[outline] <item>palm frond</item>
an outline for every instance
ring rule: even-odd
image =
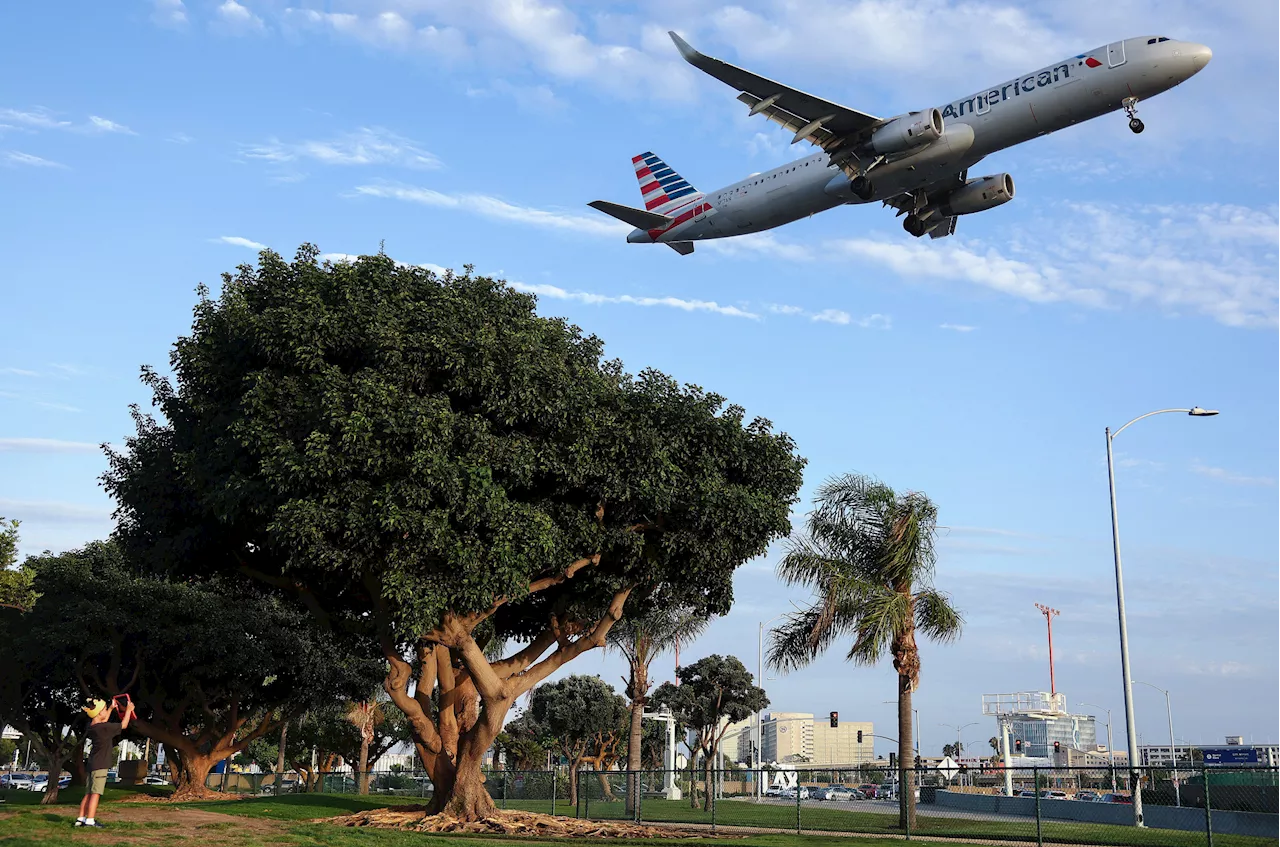
[[[960,612],[951,605],[949,596],[933,588],[928,588],[917,593],[915,597],[916,621],[917,628],[932,640],[944,643],[957,640],[962,632],[964,620]]]
[[[821,609],[816,605],[807,609],[787,614],[784,623],[771,630],[766,658],[767,664],[772,669],[786,671],[796,670],[803,667],[823,652],[840,633],[835,626],[820,627]]]
[[[875,664],[888,652],[895,637],[903,628],[903,624],[910,619],[910,596],[883,587],[874,592],[867,592],[857,610],[856,640],[845,658],[853,663],[867,665]]]

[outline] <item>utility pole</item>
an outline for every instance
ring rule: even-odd
[[[1048,629],[1049,662],[1051,686],[1051,695],[1056,693],[1054,677],[1052,635],[1052,618],[1061,614],[1058,610],[1046,606],[1036,602],[1035,605],[1046,618]]]

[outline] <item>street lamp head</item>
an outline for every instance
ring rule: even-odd
[[[1188,412],[1190,416],[1200,416],[1202,417],[1215,416],[1219,414],[1219,410],[1208,410],[1197,406],[1191,408]]]

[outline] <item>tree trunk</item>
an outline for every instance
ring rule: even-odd
[[[647,668],[641,664],[632,667],[631,689],[633,696],[630,718],[630,728],[628,740],[628,782],[627,811],[633,813],[639,802],[639,796],[642,789],[641,771],[643,767],[642,754],[643,728],[643,714],[646,698],[644,694],[648,689]]]
[[[84,752],[85,740],[81,738],[72,752],[69,762],[66,766],[71,775],[69,787],[84,787],[87,782],[87,776]]]
[[[279,784],[283,779],[283,775],[285,771],[285,766],[287,738],[288,723],[287,721],[282,725],[276,767],[276,777],[277,789],[281,788]]]
[[[710,812],[714,792],[713,783],[714,750],[707,753],[704,757],[704,776],[703,811]]]
[[[696,763],[697,751],[691,748],[688,766],[690,793],[690,803],[692,809],[698,809],[698,795],[696,779]]]
[[[569,764],[569,805],[576,810],[578,805],[579,795],[579,783],[580,761],[571,758]]]
[[[199,754],[192,751],[183,751],[179,764],[175,790],[172,795],[172,800],[189,800],[215,798],[222,795],[207,787],[206,783],[209,772],[215,764],[227,756],[212,753],[208,754]]]
[[[49,755],[46,762],[49,776],[46,790],[41,801],[41,805],[51,805],[57,802],[59,790],[58,782],[60,778],[64,763],[64,752],[61,748]]]
[[[362,738],[359,755],[359,782],[358,793],[366,796],[369,792],[369,765],[368,761],[369,745],[369,739],[362,734]]]
[[[613,793],[611,786],[608,780],[606,770],[600,770],[598,773],[598,779],[600,783],[602,792],[602,796],[605,801],[616,802],[617,798]]]
[[[910,677],[899,674],[898,711],[899,806],[900,820],[899,824],[904,830],[915,828],[914,759],[912,740],[912,690]]]

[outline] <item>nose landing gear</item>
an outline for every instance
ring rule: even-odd
[[[1129,119],[1129,128],[1136,134],[1141,133],[1145,127],[1144,123],[1136,116],[1138,98],[1134,97],[1129,97],[1122,100],[1122,105]]]

